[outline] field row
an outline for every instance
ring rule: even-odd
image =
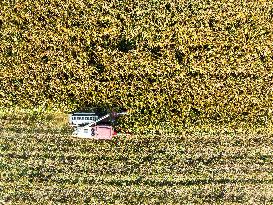
[[[60,132],[59,134],[45,133],[19,133],[3,128],[0,134],[0,163],[1,181],[0,186],[1,192],[0,197],[6,202],[10,201],[14,204],[33,203],[69,203],[77,204],[102,202],[124,204],[128,201],[135,204],[164,202],[168,204],[179,204],[183,200],[195,203],[231,202],[270,203],[273,199],[272,193],[273,175],[272,138],[270,133],[250,136],[212,136],[202,135],[166,136],[153,136],[135,135],[128,138],[117,138],[111,141],[80,140],[71,137],[69,133]]]

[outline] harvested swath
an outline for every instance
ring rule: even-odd
[[[134,203],[149,204],[153,203],[176,204],[183,202],[194,203],[272,203],[273,173],[272,148],[273,137],[272,129],[264,128],[258,132],[250,129],[248,134],[237,134],[233,132],[216,134],[198,131],[177,135],[134,135],[129,138],[122,137],[116,138],[112,141],[104,141],[86,140],[73,138],[70,134],[57,125],[44,124],[45,129],[34,132],[30,129],[18,132],[9,128],[13,126],[20,129],[21,125],[16,119],[8,122],[0,132],[0,156],[1,188],[0,197],[3,203],[20,204],[42,203],[47,204],[52,203],[87,204],[107,203],[123,204]]]

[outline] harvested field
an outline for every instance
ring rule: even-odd
[[[20,119],[14,119],[2,116],[0,138],[0,169],[1,175],[0,190],[0,200],[6,204],[110,204],[157,204],[206,203],[232,203],[265,204],[273,203],[273,134],[268,130],[262,133],[242,134],[222,134],[185,132],[179,136],[171,135],[134,135],[129,138],[120,136],[112,141],[101,141],[76,139],[71,137],[66,127],[52,123],[48,120],[25,121],[25,125]]]

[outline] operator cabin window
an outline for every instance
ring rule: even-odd
[[[84,129],[84,133],[88,133],[88,129]]]

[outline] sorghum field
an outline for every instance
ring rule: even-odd
[[[26,0],[11,1],[3,0],[0,3],[0,106],[12,107],[16,105],[26,108],[41,106],[50,107],[60,107],[64,110],[72,110],[83,107],[114,107],[130,109],[132,114],[130,121],[126,122],[128,130],[135,123],[137,127],[146,126],[153,126],[163,121],[178,125],[200,124],[213,121],[226,123],[241,121],[262,124],[267,119],[272,120],[273,88],[273,44],[273,2],[268,0],[244,0],[240,1],[222,0],[167,0],[103,0],[99,1],[91,0],[42,0],[38,1]]]
[[[182,204],[226,204],[231,203],[262,204],[273,204],[273,149],[273,74],[273,2],[268,0],[129,0],[0,0],[0,204]],[[72,138],[65,113],[88,107],[127,109],[131,113],[120,122],[120,129],[134,133],[130,136],[119,136],[111,141],[83,140]]]
[[[177,204],[196,203],[200,204],[225,203],[267,204],[273,203],[273,132],[268,128],[256,129],[256,131],[240,132],[220,131],[202,132],[183,130],[180,135],[133,135],[129,137],[119,136],[111,141],[101,141],[77,139],[70,136],[69,130],[65,125],[65,116],[48,115],[44,117],[27,114],[1,114],[0,146],[0,198],[2,204],[157,204]]]

